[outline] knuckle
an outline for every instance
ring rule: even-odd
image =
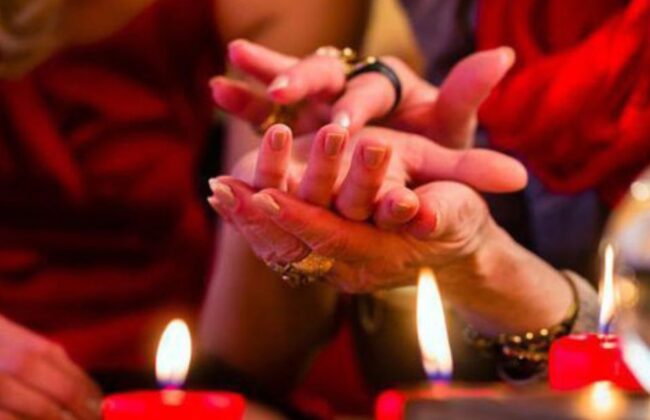
[[[36,352],[32,351],[26,351],[19,354],[15,355],[13,362],[10,367],[10,371],[15,377],[23,379],[28,379],[33,377],[37,365],[40,357]]]
[[[84,390],[79,386],[69,383],[60,384],[58,388],[58,397],[61,402],[65,405],[69,407],[74,406],[79,396],[84,395]]]

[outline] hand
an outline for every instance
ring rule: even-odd
[[[354,133],[370,121],[384,117],[390,109],[394,100],[393,88],[385,77],[376,73],[362,74],[346,83],[344,67],[339,59],[315,54],[302,60],[275,52],[249,42],[240,40],[230,43],[228,56],[234,67],[268,85],[266,94],[258,93],[251,84],[220,77],[213,79],[212,86],[216,103],[228,112],[256,124],[261,123],[271,111],[272,103],[287,104],[302,103],[296,121],[292,123],[297,133],[312,131],[330,121],[339,123]],[[423,135],[449,147],[467,147],[472,144],[477,120],[476,114],[479,106],[512,65],[515,54],[508,47],[473,54],[457,64],[439,89],[420,78],[399,59],[391,57],[381,57],[382,61],[391,66],[401,80],[403,90],[401,103],[391,116],[381,121],[387,126]]]
[[[59,19],[63,0],[3,0],[0,4],[0,77],[14,77],[28,70],[42,60],[57,46],[58,38],[56,34],[59,29]]]
[[[345,131],[334,124],[322,128],[311,143],[308,136],[297,140],[295,157],[291,155],[292,146],[290,132],[286,127],[276,126],[267,132],[259,151],[244,158],[235,171],[235,176],[251,184],[253,188],[231,176],[210,181],[214,196],[208,200],[219,213],[234,225],[247,240],[258,257],[268,262],[289,262],[299,260],[310,251],[313,244],[296,235],[291,234],[262,211],[275,206],[266,195],[251,196],[257,188],[286,188],[300,199],[315,205],[338,222],[350,223],[358,227],[348,232],[362,233],[359,240],[392,240],[392,246],[403,247],[402,252],[415,260],[393,265],[392,278],[384,276],[361,286],[359,280],[343,275],[331,279],[345,290],[352,290],[384,286],[402,282],[409,277],[406,267],[436,253],[443,259],[443,249],[451,247],[444,243],[450,237],[454,246],[447,254],[453,259],[468,249],[462,242],[476,237],[480,227],[472,223],[485,219],[486,209],[482,201],[472,189],[455,183],[439,183],[421,186],[412,191],[406,185],[421,185],[433,180],[452,180],[466,183],[482,190],[505,191],[521,188],[526,182],[525,172],[518,161],[497,153],[478,149],[458,151],[446,149],[421,137],[379,128],[366,128],[351,139],[347,138]],[[434,244],[438,249],[419,253],[415,242],[407,246],[411,240],[401,241],[409,236],[428,235],[428,230],[439,229],[436,225],[440,210],[451,213],[440,217],[448,223],[467,214],[468,221],[459,224],[458,228],[466,229],[463,234],[442,235],[443,242]],[[330,200],[334,201],[335,208],[348,219],[362,221],[373,215],[376,224],[386,229],[400,229],[392,232],[382,231],[371,225],[344,220],[321,208],[329,205]],[[368,148],[383,151],[384,160],[378,165],[368,166],[363,157]],[[332,135],[341,136],[337,156],[326,156],[323,152]],[[453,184],[453,206],[442,205],[439,189]],[[369,252],[366,260],[358,252],[350,254],[353,259],[352,266],[359,267],[378,256]],[[273,145],[279,132],[284,139],[280,148]],[[464,210],[466,206],[477,212],[473,215]],[[404,202],[413,204],[407,207],[396,205]],[[338,234],[334,231],[328,238],[333,239]],[[384,274],[389,275],[390,270],[382,268]],[[384,252],[385,248],[378,246],[376,250]],[[349,157],[345,156],[344,150],[349,150]],[[310,161],[305,166],[307,153]],[[354,271],[348,267],[339,270]],[[363,251],[371,251],[365,245]],[[350,147],[343,147],[349,141]]]
[[[0,419],[21,419],[25,418],[48,419],[98,419],[101,397],[99,389],[83,371],[69,359],[61,347],[11,322],[0,316]]]
[[[470,188],[456,182],[434,182],[415,189],[420,205],[417,216],[398,230],[387,231],[367,223],[350,221],[326,209],[309,204],[277,189],[268,189],[257,192],[244,183],[233,178],[221,178],[218,182],[230,190],[236,203],[232,206],[220,207],[219,211],[231,220],[253,246],[254,251],[260,252],[256,245],[263,243],[272,251],[262,256],[265,260],[296,261],[311,251],[337,260],[325,280],[346,292],[368,292],[376,289],[414,283],[420,266],[431,266],[438,269],[460,266],[471,260],[485,243],[491,222],[486,206],[480,197]]]

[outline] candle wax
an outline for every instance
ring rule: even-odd
[[[506,388],[502,385],[482,386],[465,386],[450,384],[446,382],[436,382],[408,389],[392,390],[388,390],[380,394],[375,405],[375,420],[401,420],[406,419],[408,404],[423,401],[436,401],[447,402],[453,400],[486,400],[498,398],[506,393]]]
[[[601,381],[611,381],[621,388],[628,390],[641,390],[640,386],[624,362],[623,359],[618,337],[611,334],[574,334],[557,339],[552,345],[549,355],[549,382],[552,389],[559,390],[573,390]]]
[[[104,400],[102,408],[102,419],[107,420],[142,420],[146,419],[167,420],[196,420],[210,418],[229,420],[238,420],[242,418],[245,406],[244,398],[238,394],[225,392],[209,392],[173,390],[163,390],[161,391],[138,391],[111,395]]]

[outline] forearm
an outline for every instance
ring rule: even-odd
[[[202,351],[217,357],[263,384],[273,385],[273,390],[288,390],[307,366],[318,346],[326,340],[335,327],[337,300],[336,292],[327,285],[313,285],[307,288],[293,289],[284,284],[281,279],[254,256],[243,239],[233,228],[225,225],[222,229],[218,246],[218,256],[212,281],[207,295],[200,328]]]
[[[534,331],[560,323],[568,313],[574,299],[573,293],[568,279],[563,274],[535,255],[518,244],[504,231],[491,220],[485,230],[485,239],[475,253],[462,261],[439,270],[441,286],[464,320],[485,335]],[[460,275],[475,279],[475,286],[471,293],[467,293],[466,282],[456,282]],[[585,315],[596,317],[594,302],[584,302],[592,304],[584,307],[591,313]],[[596,301],[595,292],[585,298]]]

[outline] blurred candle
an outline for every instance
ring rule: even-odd
[[[576,402],[576,413],[580,418],[599,419],[616,419],[625,418],[627,413],[627,400],[624,395],[613,386],[612,382],[606,381],[598,381],[586,388],[584,392],[579,395]]]
[[[131,420],[142,419],[173,420],[177,419],[190,420],[196,420],[208,418],[231,419],[241,419],[243,415],[245,404],[243,397],[235,393],[223,392],[212,392],[186,391],[179,389],[183,384],[190,366],[192,349],[190,333],[186,324],[181,320],[173,320],[166,328],[159,343],[156,360],[156,374],[158,382],[166,389],[159,391],[138,391],[108,396],[104,401],[102,409],[103,420]]]
[[[551,347],[549,355],[549,382],[552,389],[559,390],[574,390],[601,381],[610,381],[622,388],[630,390],[636,390],[640,389],[638,382],[624,363],[618,337],[612,333],[612,322],[615,312],[614,275],[614,251],[612,246],[608,245],[605,250],[602,280],[600,288],[600,304],[599,329],[598,333],[571,334],[555,341]]]
[[[428,268],[423,268],[419,273],[416,312],[418,338],[422,356],[422,364],[428,379],[428,383],[407,389],[397,389],[384,391],[378,398],[375,407],[375,416],[377,420],[401,420],[405,418],[408,404],[422,402],[445,402],[445,408],[453,407],[453,409],[462,411],[464,407],[468,407],[466,400],[498,398],[502,401],[506,398],[502,387],[468,387],[450,384],[453,368],[453,360],[446,325],[443,305],[433,271]]]

